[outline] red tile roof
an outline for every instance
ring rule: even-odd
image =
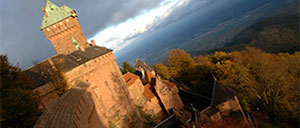
[[[143,95],[147,98],[145,99],[150,100],[155,97],[155,96],[151,90],[150,88],[150,84],[149,83],[144,86],[144,90]]]
[[[136,75],[129,72],[125,74],[124,73],[123,77],[125,80],[128,86],[131,86],[138,78],[139,80],[139,76]]]

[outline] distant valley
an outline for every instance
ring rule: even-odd
[[[134,64],[136,59],[140,59],[147,62],[147,64],[152,65],[162,62],[163,63],[165,62],[165,58],[169,50],[179,48],[191,53],[199,54],[211,50],[219,48],[232,43],[232,40],[236,35],[249,26],[254,24],[268,17],[286,14],[293,14],[298,13],[299,2],[296,0],[288,0],[284,1],[280,0],[255,0],[251,1],[241,0],[237,0],[230,4],[222,5],[211,5],[218,9],[213,9],[207,6],[206,12],[201,11],[197,11],[185,17],[178,21],[173,23],[154,33],[150,34],[142,40],[138,40],[124,49],[115,53],[117,62],[121,63],[125,61]]]
[[[299,12],[294,14],[289,14],[276,16],[267,18],[244,29],[231,39],[231,42],[222,47],[205,51],[200,51],[190,52],[192,55],[211,54],[217,51],[225,51],[227,52],[244,50],[246,46],[249,46],[259,48],[269,53],[277,53],[284,52],[293,53],[299,50],[300,45],[299,42]]]

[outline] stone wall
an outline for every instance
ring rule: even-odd
[[[36,127],[100,127],[128,127],[128,124],[134,119],[134,115],[136,115],[136,103],[139,103],[145,112],[149,114],[156,115],[157,119],[162,119],[165,113],[165,107],[168,111],[172,108],[179,110],[183,109],[183,104],[178,94],[178,90],[175,84],[169,85],[150,75],[148,79],[153,78],[155,82],[152,81],[145,86],[144,87],[138,76],[134,81],[127,81],[130,85],[127,84],[122,75],[116,62],[112,52],[108,52],[108,53],[87,61],[63,73],[69,83],[74,86],[70,90],[54,102],[41,117]],[[48,83],[36,89],[41,95],[45,95],[52,90],[51,85]]]
[[[137,102],[138,99],[141,98],[142,95],[144,91],[144,87],[140,79],[137,79],[133,84],[128,87],[130,96],[132,100],[133,98],[134,102]]]
[[[226,116],[230,116],[230,112],[233,111],[239,111],[241,112],[244,119],[246,120],[246,118],[243,111],[241,107],[238,99],[237,96],[234,96],[233,98],[221,104],[217,105],[217,107],[220,111],[223,117]]]
[[[75,122],[74,126],[79,127],[87,127],[94,123],[87,123],[90,122],[99,122],[99,119],[105,127],[127,127],[127,125],[131,120],[131,116],[134,112],[134,106],[129,96],[128,87],[125,82],[119,69],[114,59],[114,55],[110,52],[97,58],[91,60],[65,73],[68,82],[72,85],[79,85],[80,83],[84,83],[88,84],[84,92],[86,93],[80,95],[74,94],[70,100],[74,100],[74,102],[78,99],[82,99],[82,97],[87,97],[78,101],[79,106],[76,106],[75,110],[74,106],[70,106],[77,113],[68,113],[69,115],[74,114],[75,118],[65,118],[66,121],[73,120]],[[63,97],[69,97],[75,89],[76,91],[76,86],[73,86],[68,92],[58,99],[59,104],[65,104],[59,102],[66,102]],[[57,109],[50,109],[50,113],[54,114],[63,113]],[[59,120],[53,120],[53,121],[43,117],[40,122],[43,122],[43,120],[47,120],[50,124],[54,123]],[[88,115],[92,111],[99,113],[96,115]],[[83,106],[85,102],[88,106]],[[48,109],[45,113],[49,113]]]
[[[52,44],[54,48],[58,54],[67,54],[72,52],[76,50],[75,46],[72,42],[72,37],[76,40],[81,48],[84,48],[89,47],[89,46],[83,33],[80,25],[76,17],[75,18],[71,17],[69,17],[52,25],[46,28],[42,29],[46,37]]]
[[[56,128],[61,127],[61,128],[65,127],[72,128],[83,128],[104,127],[108,127],[108,123],[107,122],[103,122],[103,118],[97,110],[96,108],[95,101],[95,95],[92,94],[88,84],[87,83],[79,82],[78,84],[74,86],[60,98],[50,105],[48,109],[45,111],[37,122],[35,126],[35,128]]]
[[[218,112],[213,115],[209,117],[212,121],[218,121],[222,120],[222,117],[220,112]]]
[[[50,104],[51,104],[58,98],[59,98],[58,94],[55,91],[55,89],[52,83],[50,82],[47,83],[33,90],[33,92],[35,92],[39,95],[41,102],[39,106],[39,109],[42,111],[46,110]]]
[[[154,87],[164,106],[167,111],[168,111],[172,108],[174,108],[178,111],[182,109],[184,105],[183,104],[178,94],[178,90],[174,89],[177,87],[173,87],[175,88],[173,89],[168,87],[167,84],[163,83],[161,80],[157,79],[156,80],[155,85]]]
[[[126,118],[130,119],[129,115],[133,110],[133,104],[129,96],[128,87],[114,59],[114,55],[111,52],[94,59],[87,62],[66,73],[66,75],[68,78],[68,82],[74,84],[78,81],[83,81],[89,83],[93,93],[96,95],[96,107],[100,113],[106,117],[107,121],[112,123],[112,125],[121,126],[125,123],[124,119]]]
[[[161,120],[162,119],[164,115],[162,114],[164,114],[157,98],[155,97],[152,98],[146,101],[145,105],[143,109],[147,114],[154,115],[157,120]]]

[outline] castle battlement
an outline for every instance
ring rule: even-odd
[[[129,127],[133,120],[137,120],[138,112],[135,105],[142,100],[144,103],[144,112],[152,111],[161,117],[164,116],[162,111],[161,104],[166,105],[169,110],[174,107],[179,110],[182,103],[179,98],[177,104],[166,101],[169,95],[175,95],[176,94],[167,92],[162,95],[168,95],[163,97],[163,102],[160,97],[152,92],[150,84],[144,88],[143,84],[137,75],[129,74],[129,77],[124,79],[111,50],[104,47],[96,46],[92,39],[92,45],[88,44],[81,30],[75,11],[67,6],[60,7],[47,0],[46,7],[42,8],[44,13],[41,29],[44,33],[47,39],[50,40],[58,54],[31,67],[24,71],[36,84],[34,91],[38,93],[41,99],[41,103],[40,108],[45,111],[39,119],[35,126],[36,128],[63,127],[74,127],[78,128],[87,127]],[[58,95],[55,81],[50,80],[48,75],[44,75],[57,71],[63,74],[65,81],[72,86],[61,96]],[[153,75],[146,71],[148,83],[155,74],[152,68]],[[150,69],[144,62],[142,68]],[[132,81],[134,83],[128,83],[132,77],[137,79]],[[164,84],[163,87],[169,87]]]
[[[84,49],[90,46],[87,41],[83,33],[80,25],[78,21],[76,12],[72,9],[65,5],[60,7],[51,2],[52,1],[47,0],[45,8],[43,6],[42,9],[44,13],[44,14],[40,30],[43,31],[46,37],[52,44],[54,48],[58,54],[68,54],[76,50],[83,49]]]

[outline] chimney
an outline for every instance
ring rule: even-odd
[[[91,40],[92,46],[96,46],[96,44],[94,40]]]
[[[44,7],[41,7],[43,12],[44,12],[44,14],[48,19],[48,15],[47,12],[46,12]]]

